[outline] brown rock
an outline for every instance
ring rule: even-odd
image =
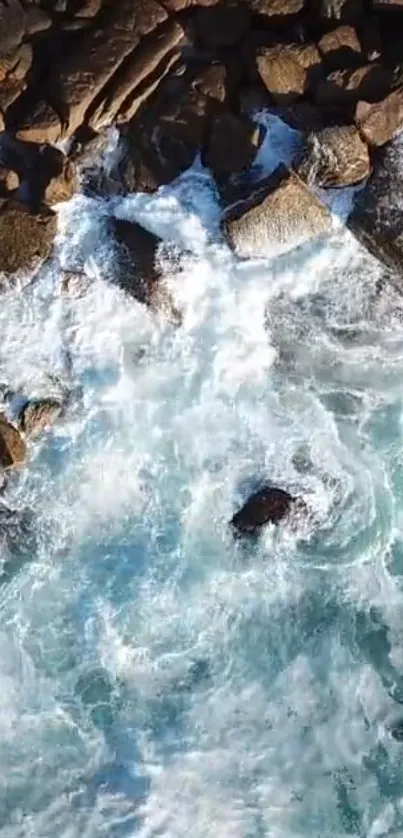
[[[362,140],[354,125],[327,127],[322,132],[313,133],[308,137],[307,146],[304,157],[298,168],[298,174],[310,185],[316,184],[322,187],[342,187],[354,185],[359,183],[369,176],[371,168],[368,146]]]
[[[288,45],[280,45],[268,48],[263,48],[256,59],[257,68],[260,76],[268,91],[279,104],[286,104],[294,101],[308,92],[322,71],[320,54],[314,44],[301,45],[292,44]]]
[[[78,180],[74,164],[65,157],[62,163],[61,172],[50,178],[49,182],[46,184],[43,198],[46,204],[51,207],[57,204],[71,199],[78,187]]]
[[[62,132],[62,128],[60,119],[51,106],[45,100],[40,100],[32,108],[26,116],[19,124],[15,134],[18,139],[26,142],[43,143],[52,143],[56,142],[60,139]]]
[[[272,19],[275,18],[281,19],[299,13],[305,7],[305,0],[247,0],[247,4],[253,12]]]
[[[25,32],[26,16],[25,11],[19,0],[9,0],[6,5],[0,2],[0,57],[11,55],[15,52],[22,42]]]
[[[167,18],[167,12],[154,0],[139,0],[135,3],[131,0],[123,0],[114,6],[110,10],[110,15],[102,29],[91,30],[83,43],[82,50],[72,52],[60,65],[58,87],[66,117],[62,136],[71,136],[85,120],[87,112],[95,98],[109,81],[126,58],[137,46],[141,37],[148,34]]]
[[[50,256],[56,231],[56,216],[52,213],[44,215],[32,215],[18,204],[7,201],[0,207],[0,272],[9,275],[17,271],[27,271],[36,270],[44,260]]]
[[[99,130],[103,127],[112,123],[122,108],[125,120],[132,118],[144,99],[144,91],[150,94],[146,79],[150,80],[151,86],[155,89],[166,72],[165,58],[180,42],[184,36],[184,30],[178,22],[171,20],[159,27],[158,33],[148,39],[130,54],[119,75],[119,80],[108,89],[108,94],[100,103],[90,118],[89,123],[94,130]],[[176,59],[179,53],[175,53]]]
[[[247,201],[241,201],[229,208],[224,218],[223,227],[230,243],[236,254],[242,258],[276,256],[289,251],[315,238],[329,230],[331,223],[331,216],[325,205],[314,195],[309,190],[299,177],[281,165],[266,181],[264,186],[256,190]]]
[[[198,73],[193,83],[195,88],[205,96],[209,97],[221,103],[225,101],[227,95],[228,77],[226,66],[222,64],[211,64]]]
[[[403,86],[393,92],[383,100],[372,104],[366,101],[362,101],[358,102],[355,113],[355,118],[356,124],[362,136],[367,143],[373,146],[382,146],[388,142],[403,129]]]
[[[31,44],[26,43],[21,45],[15,56],[15,63],[11,70],[9,75],[18,81],[22,81],[28,73],[32,65],[33,57],[33,50]]]
[[[19,179],[18,174],[14,171],[4,167],[0,166],[0,182],[2,189],[2,191],[6,193],[14,190],[18,188],[20,182]]]
[[[261,127],[246,117],[241,118],[236,116],[228,111],[224,111],[212,119],[209,139],[204,161],[207,166],[211,168],[216,177],[220,179],[242,171],[250,167],[262,142],[263,134]]]
[[[6,419],[4,415],[0,415],[0,466],[5,469],[20,467],[25,463],[27,455],[27,450],[26,445],[19,431]]]
[[[103,0],[84,0],[84,2],[80,4],[80,6],[76,13],[77,17],[84,18],[93,18],[97,15],[101,8],[103,4]]]
[[[251,495],[243,506],[233,517],[230,523],[233,528],[240,534],[255,534],[267,523],[277,524],[289,515],[296,500],[290,493],[272,486],[265,486],[257,492]]]
[[[363,58],[361,44],[354,27],[346,25],[337,28],[323,35],[318,44],[318,49],[322,56],[327,67],[331,70],[343,69],[356,66],[362,63]]]
[[[10,106],[19,98],[21,94],[26,88],[25,80],[21,81],[10,75],[5,80],[0,83],[0,109],[4,115],[6,114]]]
[[[249,15],[247,7],[234,0],[220,0],[222,1],[213,6],[198,9],[195,16],[195,20],[196,34],[202,43],[208,47],[227,46],[231,46],[240,41],[247,29],[249,22]]]
[[[355,106],[360,99],[364,99],[370,102],[377,101],[385,95],[389,88],[391,77],[389,72],[379,64],[369,64],[354,70],[342,70],[331,73],[327,78],[319,83],[315,91],[316,102],[321,107],[329,109],[341,107]]]
[[[27,437],[34,438],[41,433],[58,419],[62,412],[63,406],[58,400],[49,398],[31,400],[24,406],[19,419],[21,430],[25,433]]]
[[[44,10],[38,6],[29,6],[26,11],[25,26],[25,35],[30,36],[49,29],[52,24],[52,20]]]

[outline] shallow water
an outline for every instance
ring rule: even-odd
[[[402,393],[403,357],[403,301],[392,288],[377,292],[380,269],[354,242],[337,219],[330,237],[273,261],[236,263],[219,234],[219,203],[208,174],[196,166],[170,188],[153,197],[140,195],[107,202],[78,196],[60,211],[59,262],[70,269],[84,268],[90,278],[81,295],[63,296],[57,263],[30,286],[1,297],[0,379],[24,395],[71,393],[66,418],[31,447],[29,468],[12,479],[5,499],[16,508],[30,511],[25,527],[4,554],[0,594],[0,838],[125,838],[269,838],[403,835],[403,746],[390,737],[390,726],[403,715],[403,514]],[[113,285],[113,249],[105,234],[105,217],[109,212],[138,220],[187,253],[184,270],[168,280],[184,318],[180,329],[151,314]],[[268,528],[259,541],[245,545],[234,543],[226,523],[251,490],[266,478],[303,496],[312,512],[298,527]],[[18,405],[18,394],[9,407],[11,415]]]

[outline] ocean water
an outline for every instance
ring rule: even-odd
[[[109,201],[79,196],[60,209],[57,257],[35,282],[2,295],[0,311],[0,383],[15,393],[5,406],[12,417],[23,396],[70,394],[65,418],[30,447],[29,468],[12,477],[3,500],[20,512],[20,521],[3,541],[0,586],[0,838],[321,838],[403,836],[403,746],[390,733],[403,716],[403,299],[390,284],[381,285],[382,269],[346,232],[343,222],[351,194],[327,194],[336,215],[330,236],[274,260],[236,262],[219,231],[220,207],[210,174],[196,164],[174,184],[153,196],[135,195]],[[113,284],[114,252],[104,228],[108,213],[142,222],[167,242],[166,271],[171,291],[184,316],[180,328],[143,308]],[[227,522],[251,490],[267,479],[304,497],[310,513],[295,526],[268,527],[254,544],[233,541]],[[298,137],[273,120],[257,165],[269,168],[293,153]],[[62,294],[60,265],[87,273],[74,292]],[[171,246],[185,251],[179,273],[169,255]]]

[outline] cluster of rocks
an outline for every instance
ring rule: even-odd
[[[295,232],[295,244],[326,229],[330,218],[305,186],[338,187],[360,183],[371,173],[379,147],[386,145],[403,127],[403,45],[400,35],[403,19],[402,0],[115,0],[0,0],[0,275],[35,267],[50,254],[55,230],[54,204],[71,196],[78,187],[106,192],[152,191],[175,178],[193,162],[196,154],[211,168],[224,201],[231,202],[237,194],[238,180],[250,169],[263,138],[263,129],[250,118],[252,104],[274,110],[305,135],[305,149],[290,173],[278,172],[272,182],[259,184],[258,193],[244,207],[247,214],[240,236],[240,206],[226,217],[224,226],[239,255],[262,252],[263,244],[255,248],[256,234],[263,232],[266,244]],[[121,156],[118,170],[106,179],[93,173],[93,156],[109,125],[118,125],[121,137]],[[269,232],[258,220],[274,214],[282,216]],[[304,230],[297,224],[304,212]]]
[[[27,460],[29,442],[37,437],[57,420],[63,411],[63,402],[53,398],[29,399],[23,404],[16,422],[12,423],[4,413],[0,413],[0,471],[2,475],[2,487],[5,483],[5,475],[11,470],[23,467]]]

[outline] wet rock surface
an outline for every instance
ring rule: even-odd
[[[0,415],[0,467],[7,469],[18,468],[25,464],[27,453],[26,444],[18,429],[8,421],[4,415]]]
[[[291,512],[296,500],[291,494],[284,490],[271,486],[264,486],[258,491],[250,496],[241,509],[232,518],[230,524],[237,533],[242,534],[254,534],[260,531],[263,526],[268,523],[277,524],[287,517]]]

